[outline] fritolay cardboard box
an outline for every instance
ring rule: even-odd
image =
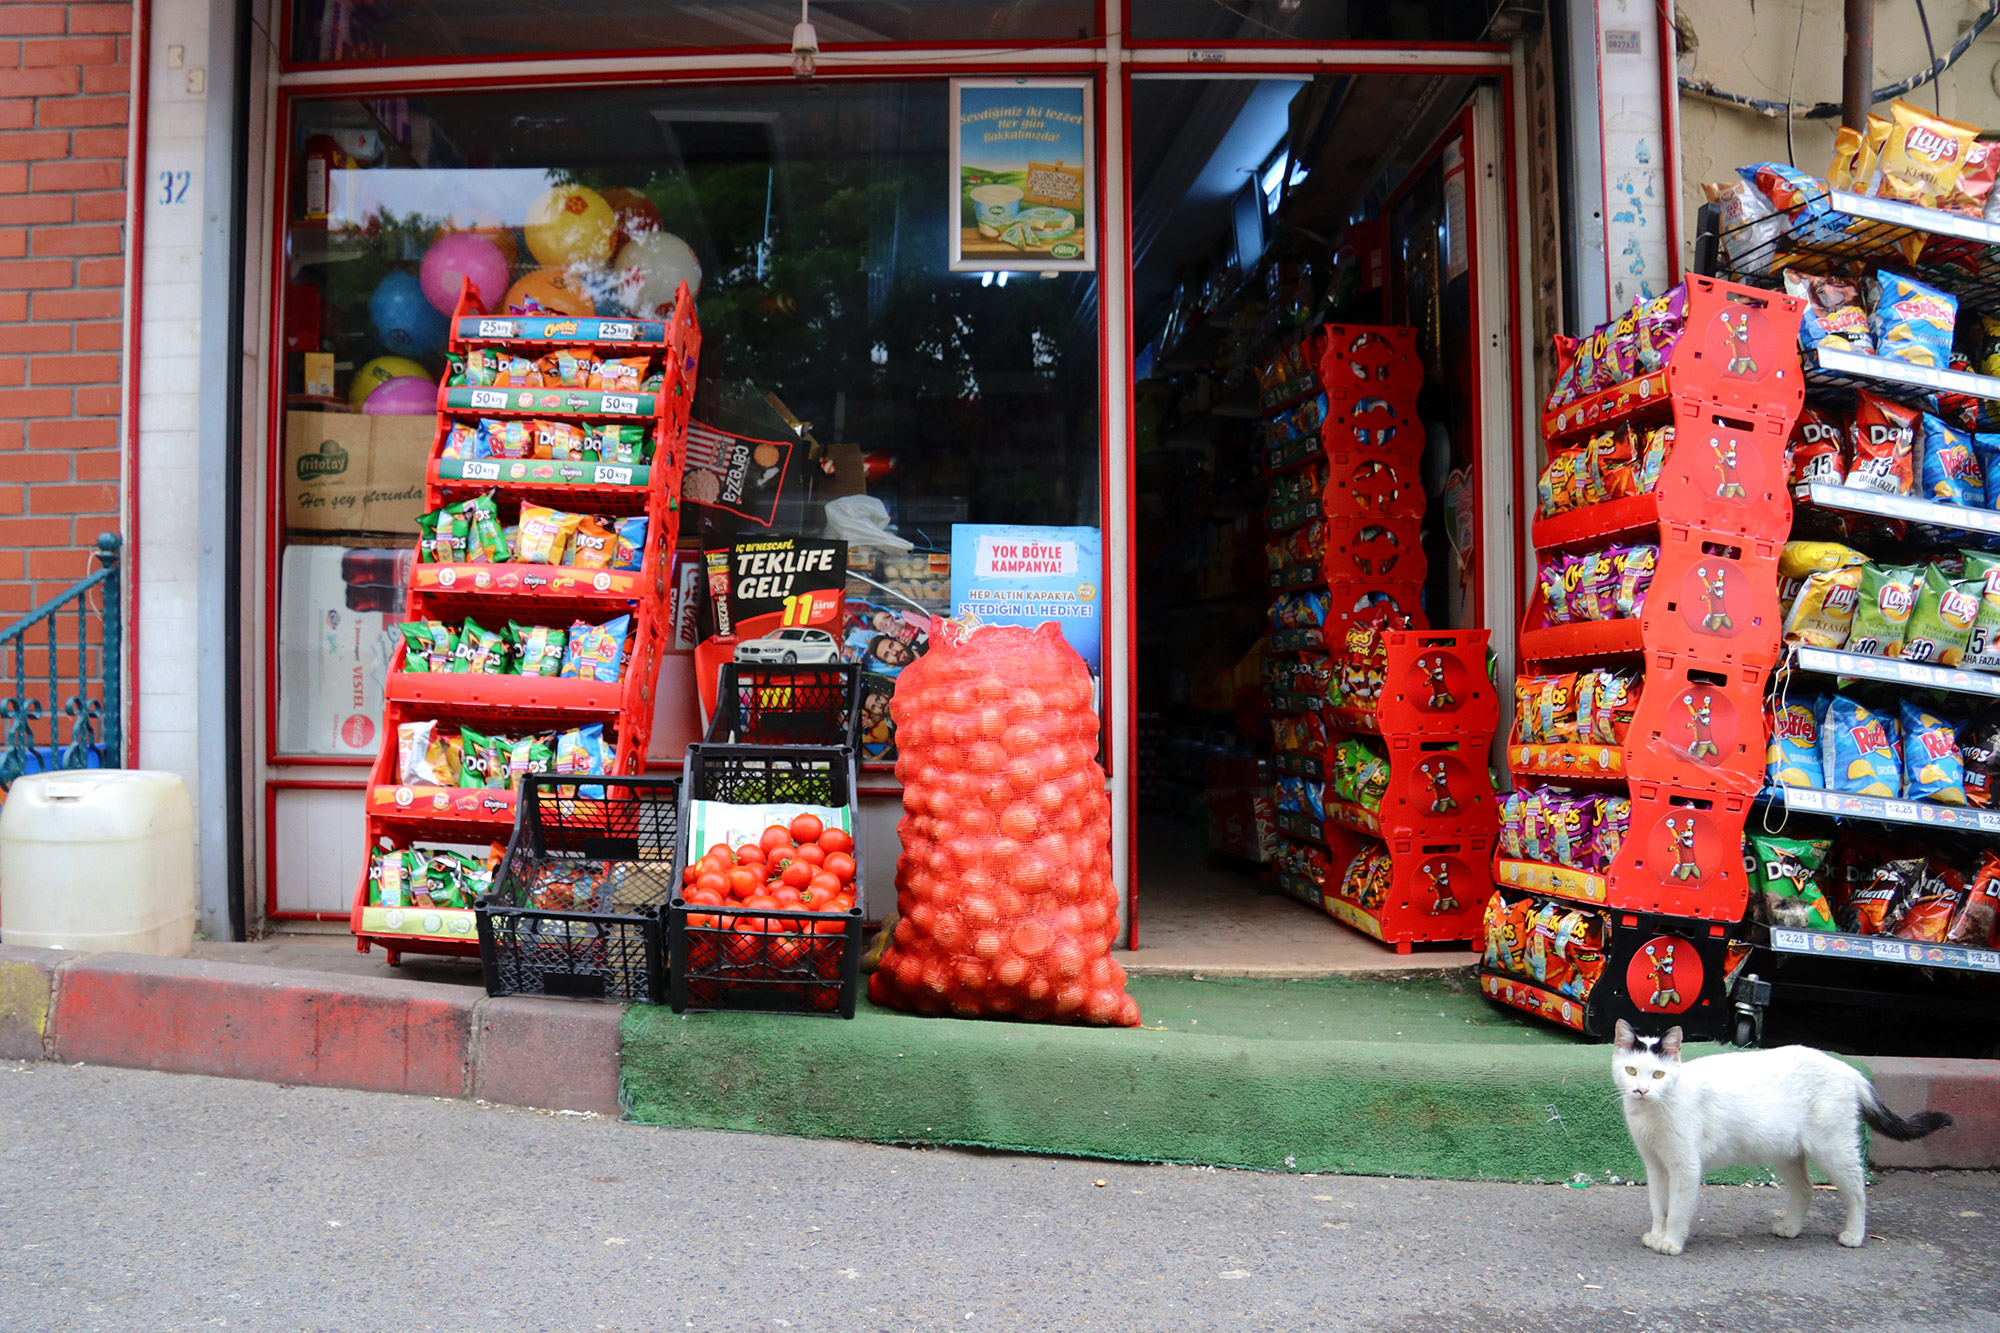
[[[431,414],[401,416],[292,410],[286,414],[283,477],[286,529],[296,532],[410,534],[425,506],[425,475],[437,418]]]

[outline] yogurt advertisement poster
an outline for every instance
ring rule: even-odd
[[[954,617],[976,616],[986,623],[1034,627],[1048,620],[1057,620],[1068,643],[1082,656],[1095,678],[1101,670],[1100,532],[1097,528],[974,524],[960,523],[953,526],[952,573],[952,613]]]
[[[1087,270],[1094,267],[1090,203],[1094,190],[1090,86],[1084,79],[953,80],[952,172],[957,192],[950,267],[957,272],[1006,269]]]

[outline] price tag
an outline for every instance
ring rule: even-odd
[[[630,322],[602,321],[599,326],[599,337],[604,340],[631,340],[636,336],[635,327]]]
[[[1993,970],[2000,970],[2000,954],[1992,951],[1974,950],[1968,950],[1966,954],[1967,960],[1971,965],[1982,969]]]
[[[478,324],[478,336],[489,338],[509,338],[515,335],[515,324],[509,320],[481,319]]]
[[[605,394],[601,399],[601,410],[606,413],[637,413],[639,400],[636,396]]]
[[[488,461],[466,461],[460,465],[460,478],[467,480],[480,480],[497,481],[499,477],[499,464]]]
[[[1811,790],[1787,788],[1787,804],[1794,808],[1809,810],[1821,810],[1825,808],[1824,797],[1821,792]]]
[[[1905,947],[1900,943],[1877,940],[1871,943],[1870,955],[1879,960],[1901,962],[1905,957]]]
[[[1891,820],[1904,821],[1916,821],[1928,817],[1916,804],[1904,801],[1884,801],[1881,807],[1883,817]]]
[[[1905,663],[1898,663],[1897,674],[1901,680],[1912,682],[1921,682],[1927,679],[1928,673],[1924,668],[1915,664]]]
[[[1778,950],[1791,951],[1804,951],[1808,946],[1803,934],[1795,931],[1774,929],[1771,936],[1773,947]]]
[[[595,483],[602,485],[630,485],[633,480],[633,470],[629,467],[600,465],[595,472]]]
[[[470,405],[474,408],[505,409],[508,405],[509,396],[506,392],[487,389],[474,389],[470,395]]]

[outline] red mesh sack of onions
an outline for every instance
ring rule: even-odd
[[[994,625],[968,630],[953,622],[933,620],[930,651],[901,673],[891,706],[899,754],[897,773],[904,787],[897,879],[899,922],[868,988],[871,1001],[928,1014],[1135,1026],[1141,1022],[1137,1003],[1125,993],[1125,973],[1108,954],[1119,928],[1110,850],[1110,814],[1103,770],[1095,760],[1099,727],[1087,666],[1052,621],[1033,630]]]

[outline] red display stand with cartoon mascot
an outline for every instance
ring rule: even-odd
[[[1594,1036],[1608,1036],[1621,1017],[1649,1031],[1676,1022],[1692,1035],[1726,1039],[1733,1027],[1727,976],[1748,953],[1735,928],[1747,906],[1742,834],[1764,771],[1763,691],[1782,654],[1776,564],[1792,520],[1785,443],[1803,402],[1804,382],[1795,343],[1803,302],[1769,292],[1697,277],[1581,340],[1543,419],[1547,451],[1534,530],[1538,577],[1523,624],[1507,761],[1516,789],[1503,800],[1480,986],[1489,997]]]

